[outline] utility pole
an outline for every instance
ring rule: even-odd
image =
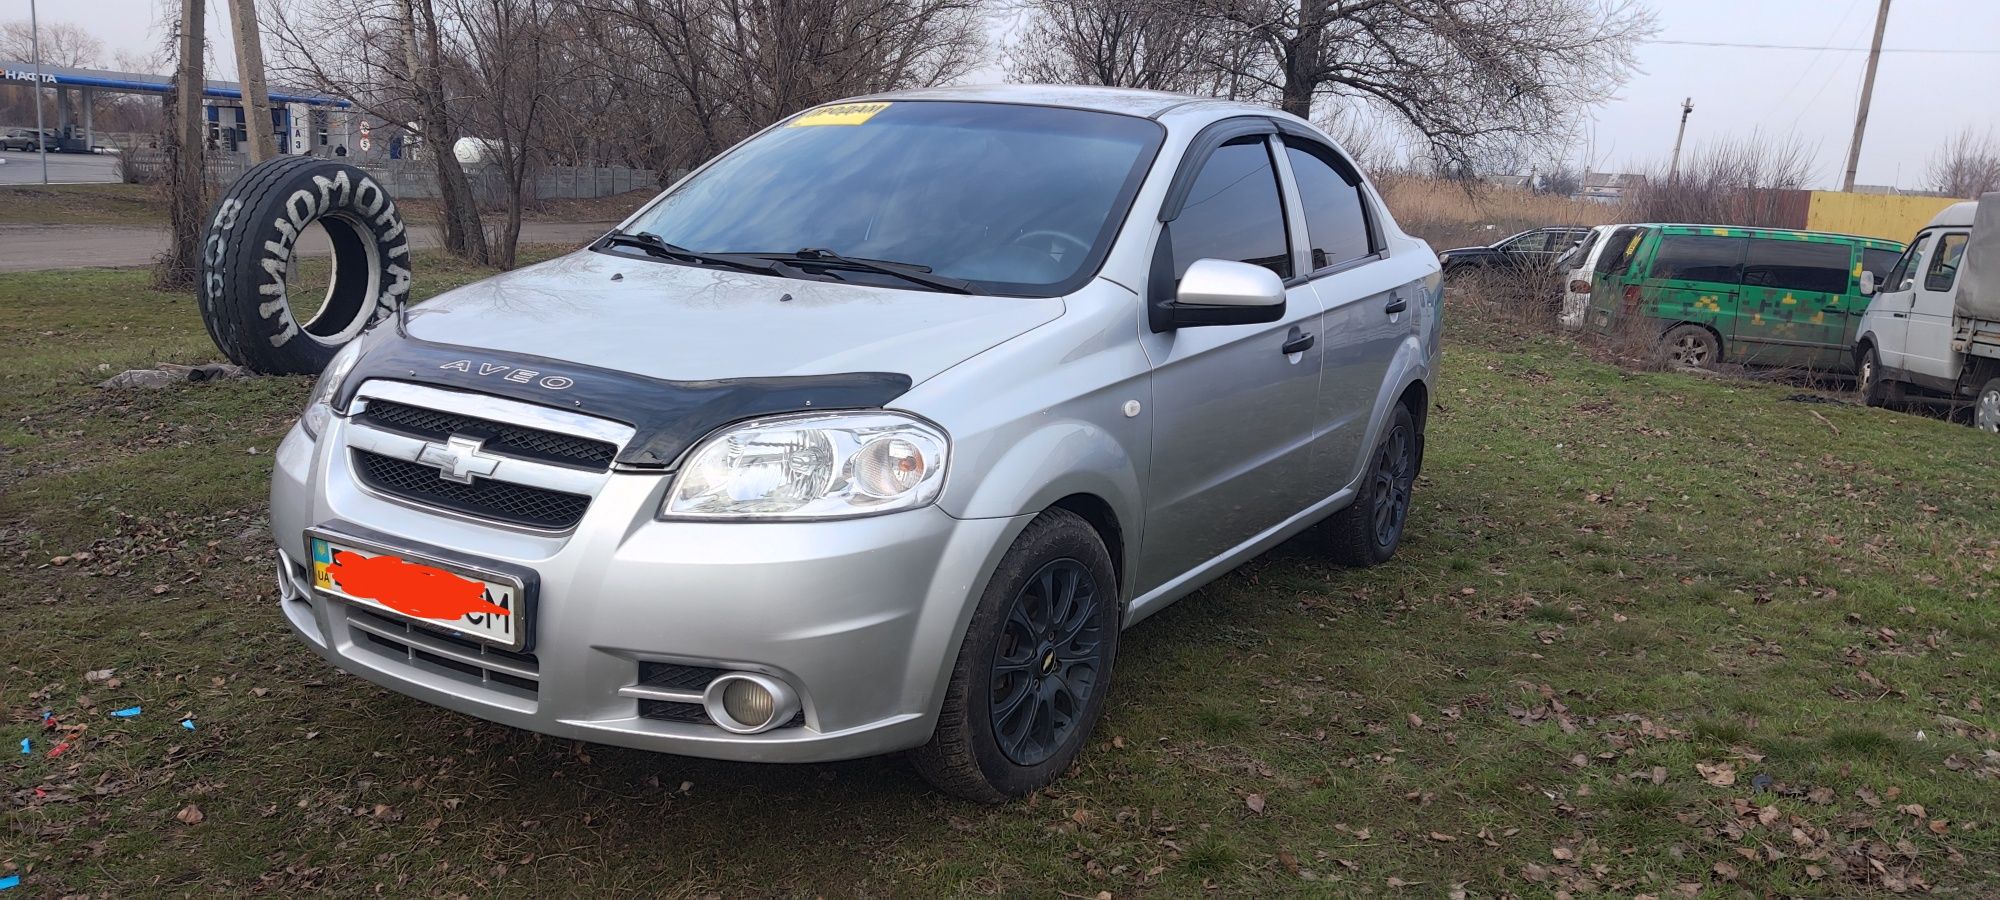
[[[46,143],[42,106],[42,93],[43,85],[41,64],[39,53],[38,16],[35,0],[30,0],[31,22],[31,51],[35,73],[35,80],[33,86],[33,95],[36,111],[36,130],[43,184],[49,184],[48,165],[48,150]]]
[[[1866,67],[1863,86],[1856,118],[1852,141],[1845,168],[1841,191],[1850,193],[1854,187],[1860,154],[1874,86],[1891,0],[1881,0]]]
[[[261,162],[278,155],[272,128],[273,124],[261,50],[261,38],[255,0],[230,0],[234,41],[248,125],[249,154],[253,163]]]
[[[1691,97],[1684,99],[1679,126],[1670,164],[1669,180],[1671,181],[1677,178],[1678,168],[1687,121],[1693,109]]]

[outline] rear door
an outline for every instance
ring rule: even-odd
[[[1850,370],[1854,327],[1865,307],[1862,302],[1846,302],[1854,288],[1852,275],[1859,263],[1860,246],[1847,241],[1808,240],[1802,237],[1753,237],[1747,239],[1738,312],[1734,320],[1735,361],[1757,365],[1799,367],[1817,371]]]
[[[1737,354],[1728,345],[1735,328],[1743,263],[1748,241],[1741,236],[1668,231],[1662,234],[1641,287],[1639,314],[1656,320],[1663,327],[1688,321],[1710,326],[1724,340],[1724,360],[1735,361]]]
[[[1592,269],[1588,320],[1587,325],[1598,331],[1609,330],[1636,306],[1638,288],[1632,273],[1633,266],[1640,256],[1649,236],[1654,230],[1645,226],[1622,226],[1611,232]],[[1627,287],[1632,287],[1630,308],[1625,297]]]
[[[1407,291],[1385,259],[1361,179],[1352,164],[1331,147],[1313,138],[1289,134],[1284,138],[1285,156],[1304,217],[1306,253],[1305,276],[1322,309],[1319,329],[1325,353],[1317,405],[1310,496],[1316,501],[1345,487],[1359,475],[1371,416],[1398,345],[1413,331],[1415,318]]]

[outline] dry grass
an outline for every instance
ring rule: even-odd
[[[1521,189],[1475,186],[1469,191],[1464,184],[1426,178],[1392,177],[1378,182],[1395,220],[1407,230],[1429,238],[1439,249],[1471,243],[1486,244],[1527,228],[1557,225],[1596,225],[1622,221],[1623,209],[1619,205],[1530,192]]]

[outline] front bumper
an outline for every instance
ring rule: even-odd
[[[484,719],[556,736],[693,756],[752,761],[802,762],[853,758],[910,748],[928,741],[967,620],[988,576],[1026,518],[956,520],[934,507],[874,517],[830,522],[663,522],[653,519],[668,478],[651,474],[610,474],[575,530],[556,535],[497,527],[387,499],[355,486],[338,419],[318,443],[295,427],[276,452],[270,517],[279,550],[280,608],[295,633],[330,663],[388,689]],[[311,590],[307,528],[363,531],[408,540],[413,551],[428,548],[534,569],[541,581],[525,654],[498,653],[408,626]],[[781,678],[801,696],[801,722],[756,734],[733,734],[699,716],[661,716],[639,674],[664,666],[693,671],[747,671]]]

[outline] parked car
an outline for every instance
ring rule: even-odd
[[[1591,228],[1580,242],[1557,258],[1554,267],[1561,276],[1559,324],[1564,328],[1574,330],[1582,328],[1595,276],[1594,271],[1612,243],[1610,235],[1621,226],[1603,225]]]
[[[2000,433],[2000,193],[1987,193],[1980,201],[1957,203],[1940,212],[1917,236],[1890,271],[1863,316],[1854,350],[1858,389],[1868,404],[1875,407],[1901,395],[1972,400],[1974,425],[1984,431]]]
[[[35,151],[41,146],[34,129],[13,129],[0,136],[0,150]],[[53,130],[44,132],[49,149],[57,148],[59,139]]]
[[[282,615],[301,641],[338,667],[410,696],[494,721],[557,736],[704,757],[760,761],[833,760],[909,749],[919,771],[946,792],[994,802],[1052,781],[1082,749],[1111,689],[1119,632],[1316,522],[1330,557],[1361,566],[1389,560],[1407,526],[1439,346],[1442,276],[1431,248],[1403,232],[1350,158],[1309,122],[1260,106],[1137,91],[1040,86],[922,90],[845,101],[796,114],[705,164],[585,250],[443,294],[368,331],[333,357],[299,423],[276,450],[271,505]]]
[[[1551,270],[1553,262],[1589,234],[1590,229],[1585,227],[1545,227],[1518,233],[1491,245],[1459,248],[1444,251],[1438,255],[1446,274],[1473,269],[1483,269],[1519,272],[1543,272]]]
[[[1614,255],[1601,257],[1591,289],[1587,326],[1600,332],[1629,328],[1658,343],[1663,362],[1676,367],[1709,368],[1723,362],[1800,368],[1824,372],[1850,372],[1856,327],[1868,301],[1863,288],[1866,273],[1887,270],[1904,246],[1897,242],[1858,236],[1780,229],[1699,225],[1647,224],[1616,228],[1608,238]]]

